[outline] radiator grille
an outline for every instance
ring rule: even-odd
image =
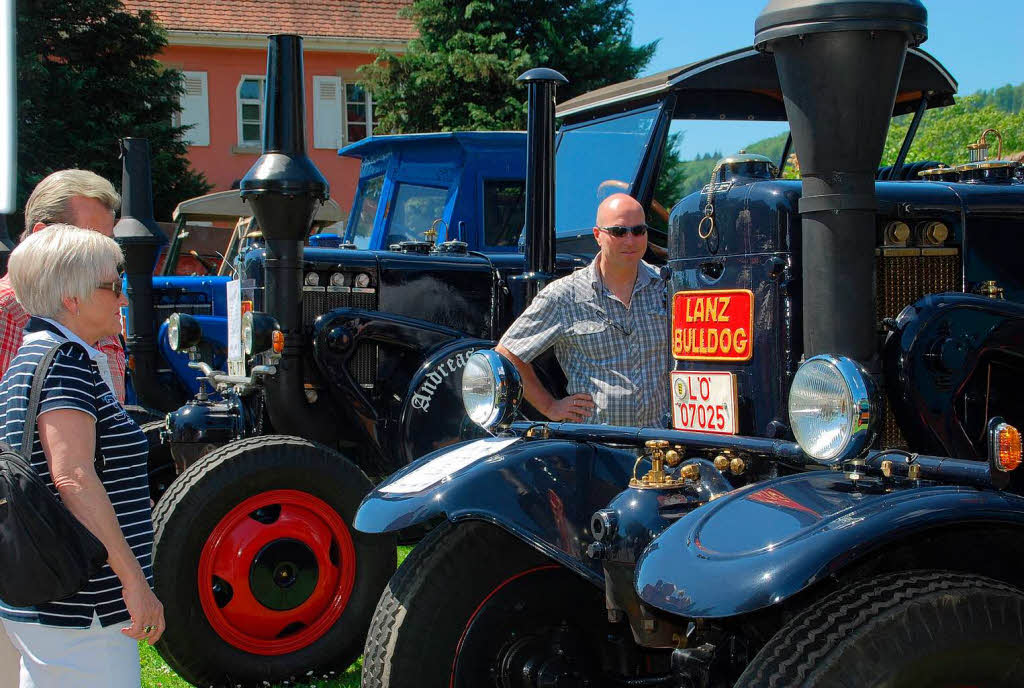
[[[156,305],[157,329],[164,323],[171,314],[176,312],[191,315],[212,315],[212,304],[208,303],[201,303],[192,301],[182,302],[176,302],[165,299],[159,301]]]
[[[917,301],[927,294],[949,292],[962,292],[964,287],[960,252],[955,248],[927,249],[894,248],[877,250],[876,263],[876,319],[881,330],[881,321],[886,318],[894,318],[907,306]],[[906,442],[895,419],[889,411],[886,400],[885,423],[882,433],[881,446],[887,448],[895,447],[906,448]]]
[[[302,310],[304,326],[312,326],[317,317],[331,310],[344,307],[377,310],[377,295],[375,290],[365,291],[328,291],[323,288],[304,290]],[[363,387],[374,387],[377,375],[377,345],[366,343],[359,346],[349,363],[349,371],[355,381]]]

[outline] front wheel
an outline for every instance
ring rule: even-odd
[[[298,437],[262,436],[235,442],[215,450],[187,469],[169,488],[155,511],[154,578],[156,594],[164,605],[167,629],[156,649],[180,676],[197,685],[256,685],[347,667],[359,654],[375,603],[395,567],[396,549],[394,537],[359,533],[349,527],[360,501],[372,487],[367,477],[341,454]]]
[[[980,576],[948,572],[909,572],[873,578],[832,594],[794,617],[768,641],[735,685],[747,688],[822,688],[840,686],[871,688],[1007,688],[1024,685],[1024,594],[1014,587]]]
[[[363,664],[362,688],[403,688],[411,686],[444,686],[450,688],[483,688],[506,686],[608,686],[602,674],[602,644],[608,633],[603,593],[596,586],[550,561],[502,529],[477,521],[437,527],[412,551],[381,596],[368,635]]]

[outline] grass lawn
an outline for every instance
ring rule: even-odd
[[[143,641],[140,645],[140,657],[143,688],[189,688],[191,685],[176,675],[166,664],[155,650]],[[320,688],[358,688],[360,683],[362,658],[361,657],[341,675],[336,678],[325,680],[317,680],[312,683],[296,683],[282,684],[290,687],[301,688],[306,686]],[[399,566],[412,548],[403,546],[398,548],[398,560]]]

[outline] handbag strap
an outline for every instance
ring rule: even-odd
[[[35,424],[46,373],[61,347],[69,341],[60,341],[54,343],[39,360],[34,373],[26,411],[21,447],[19,453],[31,467],[31,456],[34,443]],[[99,449],[98,428],[95,448],[96,454],[94,460],[98,467],[103,466],[102,455]],[[80,346],[73,342],[69,342],[74,346]]]

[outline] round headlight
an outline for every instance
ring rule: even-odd
[[[305,275],[304,281],[306,286],[318,286],[320,279],[319,274],[315,272],[310,272]]]
[[[469,417],[473,422],[485,428],[507,425],[515,415],[522,398],[522,384],[518,373],[512,363],[493,350],[482,350],[474,353],[469,357],[463,371],[462,386],[462,394],[464,406]]]
[[[191,316],[187,314],[174,313],[167,319],[167,328],[168,344],[173,351],[183,351],[197,345],[202,339],[202,329],[198,322]]]
[[[789,419],[796,440],[806,454],[822,462],[837,462],[854,458],[870,445],[874,438],[879,406],[876,386],[872,378],[860,364],[846,357],[824,354],[812,357],[802,364],[794,377],[789,396]]]
[[[247,356],[262,353],[273,347],[273,336],[275,332],[280,331],[280,326],[276,319],[268,314],[254,311],[247,311],[242,317],[241,331],[242,347]]]

